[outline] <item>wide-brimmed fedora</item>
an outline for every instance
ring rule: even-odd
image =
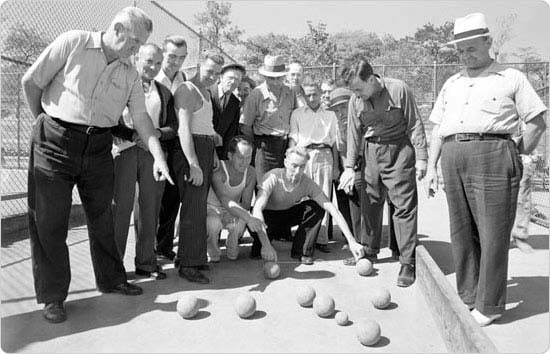
[[[285,76],[287,73],[284,58],[278,54],[277,56],[265,55],[263,66],[258,69],[258,73],[264,76],[271,77],[278,77]]]
[[[454,26],[453,35],[454,33],[454,39],[445,45],[453,45],[459,42],[471,39],[490,35],[489,31],[484,14],[480,13],[473,13],[456,19]]]
[[[330,109],[340,104],[349,102],[350,99],[353,93],[352,91],[346,88],[337,88],[333,90],[330,94],[330,102],[328,108]]]

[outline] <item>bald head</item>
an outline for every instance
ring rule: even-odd
[[[136,68],[142,79],[142,81],[148,82],[152,81],[156,77],[160,70],[162,65],[163,57],[163,52],[161,48],[155,44],[151,43],[147,43],[141,46],[135,58]]]

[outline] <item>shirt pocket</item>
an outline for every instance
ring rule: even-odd
[[[390,104],[385,110],[383,119],[382,124],[386,126],[394,126],[399,123],[402,119],[403,118],[403,114],[400,106]]]
[[[498,97],[490,97],[490,98],[483,100],[480,104],[480,110],[487,113],[494,114],[498,114],[502,111],[503,99]]]

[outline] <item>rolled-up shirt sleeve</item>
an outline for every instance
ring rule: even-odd
[[[148,114],[146,109],[145,100],[145,95],[142,86],[141,81],[136,71],[133,80],[131,91],[129,97],[127,106],[131,115],[131,116],[135,117],[136,115],[143,114]]]
[[[518,71],[514,73],[518,76],[515,82],[516,82],[515,97],[516,108],[519,117],[522,121],[527,122],[547,110],[547,108],[542,101],[524,74]]]
[[[407,132],[416,151],[416,160],[427,160],[427,145],[424,126],[415,101],[413,93],[409,87],[405,85],[402,98],[402,104],[404,117],[407,122]]]
[[[67,32],[60,35],[51,43],[46,48],[28,70],[26,74],[31,77],[33,81],[39,88],[44,89],[53,80],[55,76],[64,66],[74,45],[78,43],[75,40],[71,38],[71,32]]]
[[[354,95],[353,95],[349,102],[348,111],[347,143],[347,156],[344,167],[347,168],[354,168],[356,164],[362,137],[360,115],[360,105],[358,105],[359,100],[361,99]]]

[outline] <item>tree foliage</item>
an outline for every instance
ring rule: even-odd
[[[222,48],[224,42],[235,43],[239,41],[240,37],[243,33],[237,26],[233,24],[230,18],[231,10],[231,3],[227,2],[219,2],[210,0],[206,2],[206,10],[195,15],[195,21],[203,35],[215,45]]]

